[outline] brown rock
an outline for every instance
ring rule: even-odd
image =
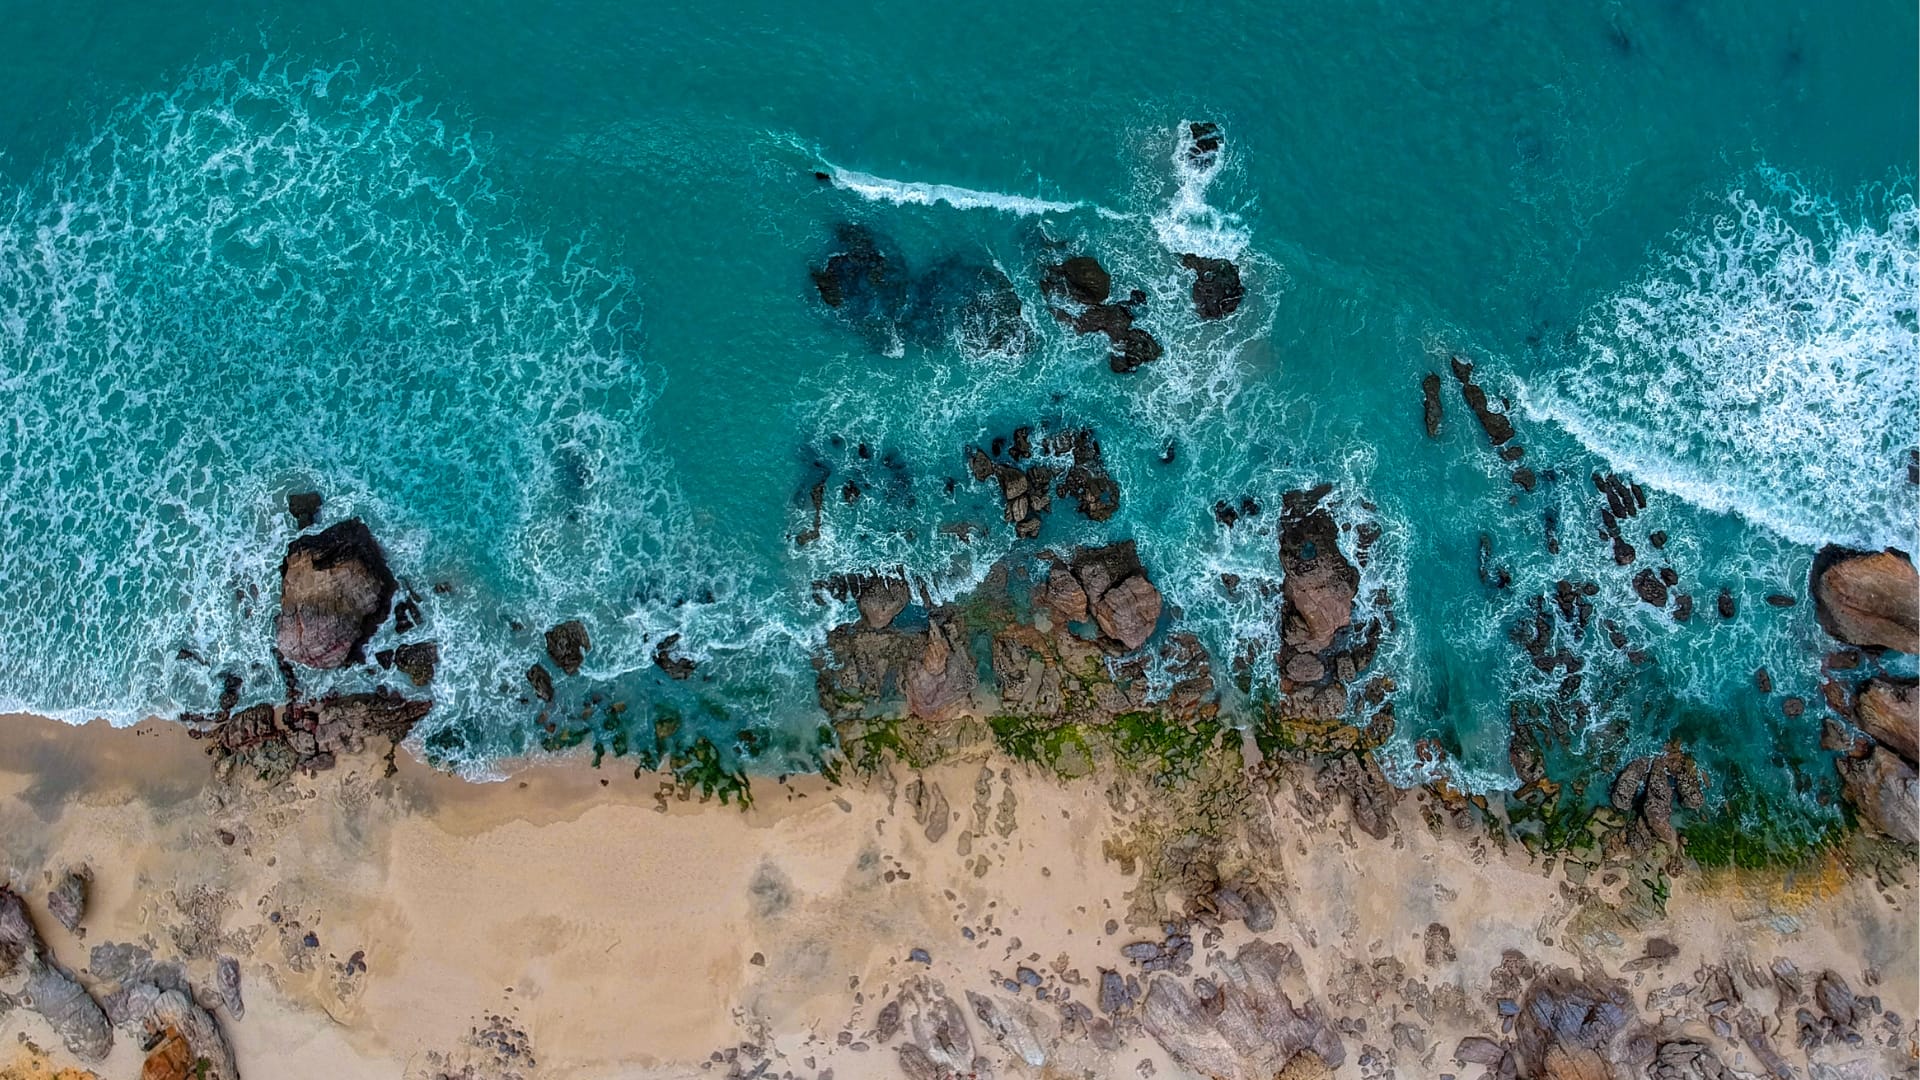
[[[1910,763],[1920,760],[1920,690],[1911,682],[1899,682],[1878,676],[1869,681],[1859,694],[1856,706],[1856,719],[1859,727],[1878,742],[1892,750]]]
[[[1280,539],[1280,556],[1284,572],[1282,629],[1283,641],[1299,651],[1318,653],[1330,648],[1336,635],[1352,623],[1352,606],[1359,587],[1359,571],[1343,555],[1338,545],[1339,529],[1330,512],[1318,505],[1329,489],[1324,486],[1313,491],[1289,493],[1286,499]]]
[[[1162,596],[1143,574],[1135,574],[1106,590],[1092,605],[1093,616],[1103,635],[1117,641],[1130,650],[1139,648],[1153,633],[1162,611]]]
[[[1920,817],[1920,781],[1914,768],[1885,746],[1876,744],[1866,757],[1858,759],[1843,757],[1835,761],[1842,778],[1843,795],[1855,806],[1861,817],[1889,836],[1907,845],[1920,843],[1920,828],[1915,823]]]
[[[439,650],[436,642],[402,644],[394,650],[394,667],[403,674],[417,687],[424,687],[430,684],[435,676],[439,659]]]
[[[289,662],[320,669],[338,668],[361,658],[364,644],[387,618],[396,586],[379,545],[360,519],[347,519],[317,534],[299,536],[289,544],[282,566],[282,604],[276,620],[277,647]]]
[[[1911,653],[1920,652],[1920,578],[1907,555],[1891,550],[1868,554],[1853,552],[1829,546],[1815,558],[1811,588],[1821,626],[1839,640],[1864,647],[1890,649]]]

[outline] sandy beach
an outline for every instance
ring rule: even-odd
[[[244,1016],[205,993],[245,1075],[287,1078],[902,1076],[900,1051],[875,1037],[884,1005],[936,985],[954,999],[971,990],[1019,1021],[1009,1036],[973,1021],[973,1046],[998,1076],[1191,1076],[1138,1021],[1100,1012],[1100,969],[1157,980],[1206,970],[1256,936],[1291,949],[1292,1000],[1322,1011],[1347,1051],[1339,1069],[1286,1075],[1479,1076],[1453,1058],[1466,1035],[1500,1035],[1503,973],[1520,963],[1619,976],[1646,1022],[1709,1039],[1724,1003],[1695,992],[1721,970],[1833,970],[1892,1017],[1860,1024],[1860,1045],[1822,1049],[1834,1076],[1897,1076],[1915,1068],[1914,883],[1830,867],[1811,872],[1677,877],[1660,919],[1634,920],[1628,881],[1581,883],[1449,826],[1429,827],[1418,799],[1403,800],[1387,840],[1372,839],[1279,780],[1244,814],[1267,841],[1256,868],[1277,909],[1265,933],[1225,916],[1157,923],[1170,900],[1144,888],[1154,816],[1139,780],[1110,772],[1063,782],[981,752],[921,773],[898,767],[837,788],[817,778],[757,782],[751,811],[679,799],[656,778],[568,764],[529,767],[507,782],[477,785],[436,773],[401,754],[393,777],[375,755],[273,789],[211,783],[207,757],[179,725],[151,723],[124,730],[11,717],[0,723],[0,816],[8,880],[27,900],[56,958],[89,980],[90,949],[130,942],[207,988],[219,957],[239,960]],[[28,1008],[0,1012],[0,1077],[140,1076],[141,1047],[122,1036],[106,1062],[72,1074],[58,1037]],[[66,933],[42,906],[54,874],[83,863],[94,880],[79,934]],[[1756,986],[1743,1005],[1793,1055],[1795,1006]],[[1147,977],[1122,949],[1172,939],[1171,929],[1197,946],[1174,970]],[[1073,1001],[1093,1006],[1099,1032],[1062,1018]],[[1720,1051],[1730,1068],[1757,1068],[1738,1048]]]

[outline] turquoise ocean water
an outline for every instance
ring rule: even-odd
[[[1596,635],[1584,644],[1596,732],[1631,750],[1681,735],[1711,769],[1777,792],[1826,776],[1815,717],[1782,717],[1780,694],[1813,697],[1825,641],[1803,596],[1819,544],[1912,547],[1919,511],[1905,469],[1917,422],[1916,17],[1912,4],[1578,3],[1114,5],[1049,11],[1028,5],[447,4],[3,5],[0,109],[0,708],[122,720],[211,704],[210,668],[240,671],[254,697],[278,692],[269,649],[287,490],[323,490],[329,516],[366,516],[423,602],[445,659],[427,732],[476,774],[535,736],[521,676],[551,622],[583,616],[596,641],[576,693],[675,703],[723,744],[749,726],[770,769],[792,763],[819,724],[808,657],[842,613],[814,601],[808,583],[835,572],[904,565],[937,596],[957,596],[1016,544],[1005,525],[963,545],[940,524],[996,517],[988,486],[966,482],[960,449],[1034,420],[1097,427],[1124,501],[1105,526],[1055,513],[1041,544],[1135,536],[1156,580],[1218,658],[1273,636],[1274,603],[1219,589],[1221,572],[1275,576],[1272,532],[1216,525],[1211,504],[1333,480],[1342,518],[1385,530],[1362,595],[1387,588],[1396,618],[1377,665],[1396,678],[1401,771],[1412,739],[1439,738],[1461,784],[1506,787],[1507,702],[1547,686],[1507,637],[1527,598],[1575,576],[1655,660],[1628,666]],[[999,353],[958,326],[928,335],[845,323],[823,307],[809,278],[844,221],[875,229],[912,268],[999,266],[1016,282],[1030,328],[1024,354]],[[1168,354],[1128,377],[1044,313],[1035,268],[1059,250],[1088,250],[1149,297],[1144,320]],[[1685,625],[1641,603],[1595,530],[1591,472],[1615,470],[1648,489],[1634,542],[1656,529],[1700,611]],[[1448,421],[1437,445],[1420,428],[1420,378],[1457,351],[1515,414],[1530,465],[1560,477],[1522,494],[1447,385]],[[1203,324],[1187,306],[1184,252],[1236,259],[1249,297],[1232,318]],[[886,496],[828,503],[820,543],[795,547],[821,464]],[[1181,132],[1198,119],[1220,123],[1228,143],[1217,168],[1198,172],[1179,156]],[[651,665],[655,643],[674,632],[702,675],[674,685]],[[1477,571],[1483,534],[1514,588],[1488,589]],[[1712,617],[1720,587],[1738,597],[1740,619]],[[1562,554],[1544,550],[1547,510],[1561,521]],[[1781,688],[1768,700],[1752,688],[1763,664]]]

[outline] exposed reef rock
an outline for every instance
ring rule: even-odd
[[[1104,333],[1110,341],[1109,367],[1115,373],[1129,373],[1161,357],[1164,348],[1147,330],[1134,326],[1136,309],[1146,302],[1146,294],[1136,289],[1123,302],[1109,302],[1112,287],[1111,276],[1093,256],[1080,255],[1046,268],[1041,280],[1042,292],[1051,299],[1064,299],[1082,309],[1077,313],[1057,306],[1050,309],[1056,320],[1072,327],[1077,334]]]
[[[7,887],[0,886],[0,999],[10,998],[41,1015],[59,1036],[68,1051],[83,1062],[101,1062],[110,1051],[113,1039],[107,1015],[72,975],[53,958],[32,923],[22,898]]]
[[[566,621],[551,628],[545,633],[545,645],[548,656],[561,671],[569,676],[577,674],[591,645],[588,633],[583,623],[578,619]]]
[[[141,982],[118,989],[106,999],[106,1010],[118,1026],[132,1028],[141,1033],[144,1045],[151,1047],[143,1067],[142,1080],[239,1080],[239,1073],[231,1047],[212,1015],[196,1003],[187,989]]]
[[[969,473],[976,482],[994,482],[998,485],[1005,521],[1015,526],[1016,534],[1026,540],[1037,536],[1056,496],[1073,501],[1081,514],[1098,523],[1107,520],[1118,510],[1121,491],[1106,469],[1098,440],[1090,429],[1065,430],[1045,436],[1037,450],[1044,460],[1037,460],[1031,427],[1017,428],[1008,439],[993,439],[991,452],[974,446],[965,452]]]
[[[1232,959],[1222,957],[1216,964],[1218,977],[1196,980],[1191,990],[1177,977],[1163,974],[1150,982],[1140,1009],[1141,1023],[1180,1065],[1198,1074],[1223,1080],[1260,1080],[1295,1075],[1290,1069],[1298,1058],[1331,1070],[1345,1062],[1345,1048],[1318,1006],[1310,1001],[1297,1007],[1285,988],[1287,980],[1303,981],[1301,965],[1289,948],[1257,940],[1244,944]]]
[[[1280,559],[1285,575],[1283,582],[1284,610],[1282,620],[1282,639],[1290,649],[1306,653],[1319,653],[1331,647],[1337,634],[1351,625],[1353,604],[1359,588],[1359,572],[1340,551],[1338,522],[1319,503],[1331,490],[1331,485],[1323,485],[1310,491],[1289,493],[1286,499],[1280,542]]]
[[[1817,555],[1813,565],[1811,589],[1821,626],[1836,639],[1858,646],[1911,653],[1920,652],[1920,577],[1907,554],[1891,550],[1867,554],[1829,546]]]
[[[1194,308],[1199,317],[1210,320],[1224,318],[1237,310],[1245,295],[1238,268],[1234,263],[1226,259],[1206,257],[1186,253],[1180,257],[1182,265],[1196,275],[1191,291]]]
[[[390,752],[433,707],[429,699],[409,699],[382,688],[370,693],[331,694],[316,700],[295,700],[281,707],[261,703],[230,714],[207,716],[186,713],[180,719],[194,725],[193,736],[209,739],[223,775],[243,763],[270,784],[299,771],[313,772],[331,768],[341,755],[361,753],[373,737],[387,740]]]
[[[1913,766],[1887,747],[1862,739],[1851,751],[1837,760],[1836,765],[1842,779],[1843,794],[1862,817],[1888,836],[1910,846],[1920,843],[1920,777]]]
[[[832,253],[809,273],[822,302],[861,333],[877,351],[895,352],[904,342],[932,348],[952,341],[975,353],[1024,354],[1031,346],[1032,331],[1024,317],[1022,301],[1010,278],[996,266],[957,256],[943,258],[917,277],[889,240],[864,225],[848,223],[836,227]]]
[[[1439,375],[1430,372],[1422,379],[1422,406],[1423,422],[1426,434],[1430,438],[1438,438],[1443,420],[1443,404],[1441,392],[1442,382]]]
[[[67,870],[61,874],[58,883],[48,894],[48,911],[69,933],[77,933],[85,914],[92,882],[92,872],[84,865]]]
[[[278,651],[287,661],[312,668],[331,670],[362,659],[363,646],[388,616],[396,586],[380,547],[362,520],[349,518],[317,534],[297,537],[289,545],[282,566],[282,598],[276,625]]]
[[[1920,760],[1920,690],[1914,683],[1879,677],[1869,681],[1858,695],[1855,719],[1860,729],[1879,743],[1893,750],[1910,763]]]
[[[1487,394],[1472,378],[1474,365],[1457,356],[1451,359],[1451,370],[1460,386],[1464,400],[1477,419],[1491,444],[1497,447],[1503,445],[1513,438],[1515,433],[1511,421],[1504,412],[1497,412],[1492,409]]]
[[[1677,858],[1680,850],[1679,835],[1670,820],[1676,803],[1689,810],[1699,810],[1705,805],[1701,772],[1693,759],[1676,744],[1667,747],[1662,753],[1632,760],[1618,774],[1610,790],[1612,808],[1630,816],[1629,841],[1637,852],[1646,850],[1649,840],[1665,844],[1669,858]]]
[[[1584,981],[1569,971],[1555,969],[1540,976],[1527,989],[1514,1024],[1520,1075],[1555,1080],[1625,1080],[1625,1073],[1612,1065],[1625,1057],[1613,1045],[1635,1015],[1632,999],[1624,985],[1605,980]]]

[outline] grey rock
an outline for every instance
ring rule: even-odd
[[[1345,1048],[1314,1003],[1296,1007],[1281,984],[1298,962],[1289,949],[1259,940],[1245,944],[1233,958],[1220,958],[1218,980],[1198,980],[1193,990],[1169,975],[1152,980],[1140,1009],[1143,1026],[1180,1065],[1197,1073],[1223,1080],[1268,1080],[1304,1054],[1333,1069],[1345,1062]]]
[[[78,930],[85,913],[92,876],[90,870],[83,865],[66,871],[48,897],[48,910],[62,926],[71,933]]]
[[[75,1057],[89,1063],[103,1061],[112,1047],[112,1033],[105,1012],[65,968],[57,963],[34,928],[22,899],[8,888],[0,887],[0,996],[10,997],[43,1017]]]

